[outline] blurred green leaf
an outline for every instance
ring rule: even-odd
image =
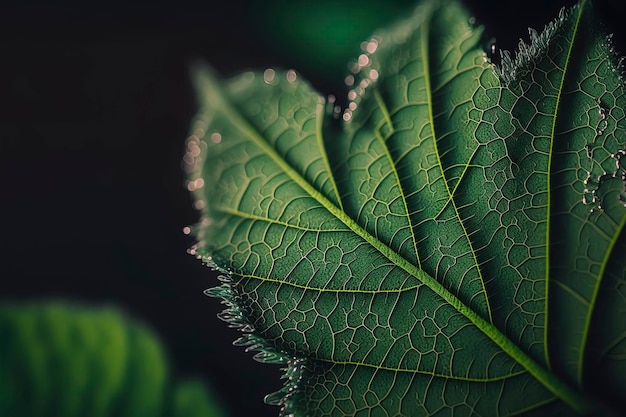
[[[179,386],[170,381],[167,357],[157,337],[144,325],[128,317],[115,307],[89,307],[71,303],[51,302],[16,303],[0,305],[0,417],[156,417],[173,415],[177,417],[223,417],[224,413],[205,385],[199,381],[186,382]]]
[[[174,399],[174,408],[173,417],[215,417],[225,415],[221,410],[222,406],[216,400],[208,395],[209,390],[206,382],[199,380],[190,380],[180,384],[176,388]]]

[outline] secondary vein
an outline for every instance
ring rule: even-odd
[[[623,215],[620,223],[606,251],[599,270],[596,284],[589,303],[590,308],[588,308],[583,329],[583,334],[581,338],[581,344],[579,350],[579,356],[578,360],[579,366],[577,376],[577,380],[579,384],[582,384],[584,367],[583,365],[585,352],[590,332],[590,326],[593,313],[597,300],[599,294],[600,286],[606,272],[606,268],[616,246],[618,240],[622,232],[626,227],[626,214]]]
[[[421,269],[421,264],[415,235],[413,222],[411,217],[405,192],[393,159],[386,141],[379,129],[376,128],[375,135],[383,148],[386,156],[389,162],[394,175],[395,180],[398,185],[399,190],[405,211],[411,235],[417,266],[417,267]],[[374,96],[377,103],[390,130],[390,134],[394,133],[395,129],[391,119],[390,114],[383,100],[379,89],[374,89]]]
[[[321,102],[317,104],[316,109],[316,138],[317,142],[324,164],[326,170],[338,203],[339,207],[343,209],[342,201],[330,164],[324,143],[323,129],[324,111],[324,101],[320,97]]]
[[[493,323],[491,309],[485,286],[485,281],[482,275],[473,245],[462,220],[452,194],[448,185],[439,151],[437,140],[437,135],[435,130],[434,115],[433,106],[434,108],[429,63],[429,25],[425,22],[421,27],[421,34],[420,38],[424,77],[428,108],[429,122],[431,129],[431,135],[437,162],[450,204],[452,204],[456,217],[471,250],[473,261],[480,278],[482,290],[487,307],[488,321]]]

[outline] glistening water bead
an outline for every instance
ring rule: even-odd
[[[626,150],[620,149],[616,152],[609,155],[615,161],[614,168],[608,171],[610,172],[605,171],[594,177],[592,173],[594,166],[602,164],[594,159],[594,151],[596,148],[601,149],[604,145],[600,144],[598,138],[604,135],[609,126],[609,117],[611,112],[603,103],[601,98],[597,98],[596,102],[598,106],[598,115],[599,119],[592,142],[585,145],[586,156],[589,161],[589,165],[584,182],[584,188],[583,192],[582,203],[586,205],[591,204],[595,205],[590,210],[590,212],[603,211],[603,206],[598,196],[598,191],[605,181],[611,179],[620,179],[622,183],[622,190],[618,196],[619,201],[626,207],[626,167],[623,166],[622,158],[626,154]]]
[[[346,123],[351,120],[353,111],[358,107],[357,99],[364,96],[366,89],[377,81],[379,77],[379,70],[373,67],[378,66],[373,54],[378,50],[380,42],[380,37],[373,37],[361,43],[361,48],[363,52],[354,60],[348,64],[349,70],[353,73],[345,77],[344,82],[347,87],[351,87],[348,93],[348,104],[344,110],[342,118]],[[355,75],[360,76],[360,80],[355,87],[356,79]]]
[[[274,69],[269,68],[265,70],[263,75],[264,81],[265,83],[270,84],[274,81],[275,75],[276,73]]]

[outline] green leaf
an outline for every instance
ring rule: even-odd
[[[110,416],[155,417],[166,416],[191,417],[202,411],[204,417],[220,416],[224,415],[217,403],[199,381],[184,382],[177,387],[171,401],[169,393],[172,387],[164,351],[159,341],[145,326],[131,320],[114,307],[85,307],[64,302],[49,301],[25,304],[0,304],[0,415],[10,417],[106,417]]]
[[[174,412],[171,414],[175,417],[218,417],[226,415],[220,402],[215,398],[210,395],[212,391],[205,381],[197,379],[192,379],[179,384],[176,388],[173,401],[174,403]]]
[[[221,317],[246,333],[235,343],[257,351],[256,360],[288,364],[286,388],[265,400],[281,406],[281,415],[309,416],[586,415],[613,415],[626,404],[621,388],[626,384],[626,330],[623,318],[626,311],[625,205],[626,103],[621,65],[586,1],[564,11],[539,34],[530,29],[530,44],[521,42],[516,56],[504,53],[501,68],[490,63],[483,49],[483,29],[474,25],[463,6],[452,0],[420,2],[413,16],[369,38],[348,79],[348,106],[340,113],[295,72],[270,69],[223,80],[199,63],[194,73],[200,108],[187,142],[184,166],[201,218],[193,231],[199,242],[190,252],[220,272],[223,283],[207,292],[225,300],[227,308]]]

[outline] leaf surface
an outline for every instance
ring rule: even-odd
[[[624,205],[624,87],[618,63],[587,2],[566,10],[540,34],[530,30],[531,44],[521,43],[515,58],[506,53],[499,69],[484,59],[482,28],[473,26],[465,9],[453,0],[419,4],[413,16],[368,39],[348,81],[348,105],[338,123],[328,100],[314,91],[295,71],[265,70],[222,81],[203,66],[194,75],[201,107],[186,146],[185,168],[203,218],[194,230],[199,242],[191,251],[224,274],[225,283],[209,292],[225,299],[229,307],[222,317],[247,332],[237,343],[260,351],[257,358],[269,362],[287,361],[290,380],[285,390],[268,399],[283,406],[283,415],[307,416],[536,415],[606,412],[624,402],[616,390],[597,393],[597,381],[619,385],[624,367],[624,330],[608,317],[625,314],[625,299],[618,295],[624,284],[623,232],[626,216]]]

